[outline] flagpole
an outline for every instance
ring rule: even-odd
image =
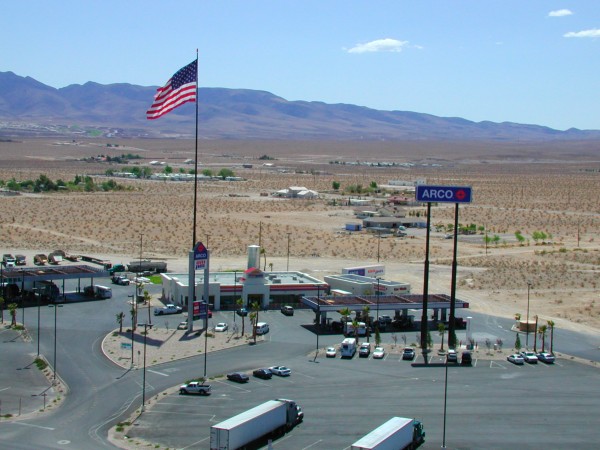
[[[195,170],[194,193],[193,222],[193,235],[192,250],[196,244],[196,229],[197,207],[197,196],[198,174],[198,105],[199,101],[198,96],[198,50],[197,48],[196,67],[196,112],[195,135]]]

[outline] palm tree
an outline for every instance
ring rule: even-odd
[[[359,328],[359,324],[358,320],[354,319],[352,322],[352,323],[354,330],[354,335],[356,339],[356,343],[358,346],[359,340],[359,334],[358,336]]]
[[[135,304],[133,304],[131,309],[130,312],[132,323],[132,335],[136,328],[136,308]]]
[[[445,325],[442,323],[438,323],[438,332],[441,337],[441,345],[440,350],[443,351],[444,351],[444,341],[445,329]]]
[[[258,321],[259,316],[260,304],[256,301],[251,304],[252,313],[250,315],[251,322],[253,326],[253,338],[255,344],[256,342],[256,328]]]
[[[342,328],[345,333],[346,327],[346,325],[348,321],[348,319],[351,314],[350,308],[346,307],[342,309],[339,312],[342,317],[342,323],[343,321]]]
[[[266,271],[266,264],[267,266],[266,257],[266,252],[264,248],[261,248],[260,251],[260,255],[263,255],[264,261],[263,271]]]
[[[124,317],[125,316],[124,312],[121,312],[116,314],[116,320],[119,325],[119,333],[122,333],[122,328]]]
[[[542,345],[541,352],[544,352],[545,350],[545,341],[547,329],[547,325],[541,325],[538,329],[538,334],[539,334],[542,341]]]
[[[17,326],[16,325],[16,316],[18,305],[17,303],[11,303],[7,305],[10,313],[11,319],[11,327]]]
[[[240,298],[236,300],[236,304],[239,308],[240,309],[244,306],[244,302],[242,298]],[[244,315],[241,315],[242,323],[242,333],[241,331],[242,336],[244,335],[245,331],[245,319]]]
[[[273,263],[269,263],[268,266],[269,264],[269,269],[272,273],[273,269]]]
[[[370,331],[369,333],[370,326],[369,319],[370,307],[366,304],[363,308],[362,313],[364,323],[365,322],[367,329],[366,327],[367,342],[370,342],[369,337],[370,339]]]
[[[550,353],[554,354],[553,353],[553,334],[555,325],[554,321],[550,320],[547,321],[547,326],[550,327]]]

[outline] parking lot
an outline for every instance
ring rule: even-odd
[[[129,438],[138,438],[170,448],[208,448],[210,426],[270,399],[289,398],[298,401],[305,413],[304,422],[273,444],[274,449],[346,449],[355,441],[393,416],[415,417],[423,422],[427,434],[424,448],[439,448],[442,442],[444,410],[444,389],[447,371],[446,443],[449,448],[568,448],[580,433],[586,433],[585,442],[596,442],[600,434],[591,424],[600,412],[600,406],[590,395],[589,386],[597,386],[600,376],[597,369],[568,360],[560,360],[554,365],[543,364],[516,366],[507,361],[475,359],[471,367],[437,365],[435,357],[430,366],[415,364],[390,355],[383,359],[361,358],[346,359],[318,357],[315,362],[313,353],[283,361],[293,371],[290,377],[274,377],[270,380],[260,380],[251,376],[248,383],[242,384],[231,382],[222,377],[210,381],[214,389],[211,396],[182,396],[175,393],[158,397],[158,402],[140,417],[128,433]],[[232,350],[223,360],[237,361],[251,375],[252,361],[244,357],[244,348]],[[254,355],[258,365],[265,365],[272,345],[274,354],[278,354],[281,346],[273,342],[259,346],[260,355]],[[180,379],[184,375],[176,370],[164,373]],[[579,380],[575,383],[566,383],[565,380]],[[527,436],[533,427],[536,434]],[[154,371],[161,373],[160,365]]]

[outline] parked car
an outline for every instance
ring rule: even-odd
[[[248,312],[246,308],[241,308],[237,310],[236,313],[239,316],[244,317],[248,315]]]
[[[519,354],[515,354],[508,355],[507,360],[510,362],[517,365],[523,365],[524,363],[524,358]]]
[[[177,314],[182,312],[182,307],[177,305],[172,304],[168,304],[163,307],[158,307],[154,308],[154,315],[162,315],[173,314]]]
[[[471,365],[472,363],[472,355],[470,352],[466,351],[463,351],[461,357],[461,365]]]
[[[402,359],[405,360],[412,360],[415,358],[416,354],[414,349],[412,348],[406,348],[403,350]]]
[[[283,376],[290,376],[292,371],[288,368],[284,366],[274,366],[269,368],[269,369],[274,375]]]
[[[265,334],[269,332],[269,326],[267,323],[263,322],[258,322],[255,327],[255,330],[257,335],[261,335]]]
[[[218,322],[216,326],[215,327],[215,331],[218,332],[223,332],[227,331],[228,327],[228,324],[223,322],[219,323]]]
[[[385,324],[383,325],[391,324],[393,320],[391,316],[387,315],[382,315],[378,317],[378,320],[380,324]]]
[[[180,386],[179,391],[180,395],[189,394],[195,393],[201,395],[209,395],[211,391],[211,385],[203,384],[203,382],[197,381],[194,381],[187,383]]]
[[[281,307],[281,313],[287,316],[293,316],[294,314],[294,308],[291,306],[285,305]]]
[[[359,357],[367,357],[370,355],[371,351],[371,344],[369,343],[362,343],[359,348]]]
[[[538,359],[535,353],[531,351],[522,351],[520,353],[524,360],[526,362],[530,364],[537,364],[538,360]]]
[[[547,364],[551,364],[554,363],[555,359],[554,355],[550,353],[546,352],[541,352],[537,354],[537,356],[538,360],[543,362]]]
[[[373,358],[376,359],[383,359],[385,355],[385,351],[383,347],[376,347],[373,352]]]
[[[249,378],[247,374],[240,372],[232,372],[234,373],[229,373],[226,375],[227,379],[233,381],[241,383],[249,382]]]
[[[187,320],[185,321],[183,321],[178,324],[177,329],[182,330],[183,330],[187,329],[188,325]]]
[[[449,349],[447,353],[447,355],[446,359],[448,363],[458,363],[458,357],[457,352],[453,349]]]
[[[328,347],[326,350],[326,357],[331,358],[335,358],[337,354],[337,351],[335,347]]]
[[[271,379],[272,377],[272,372],[267,368],[261,368],[253,371],[253,376],[258,378],[265,379]]]

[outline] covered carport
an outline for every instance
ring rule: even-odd
[[[375,317],[379,316],[379,310],[396,310],[396,315],[400,315],[405,318],[408,316],[408,310],[423,310],[423,294],[406,294],[404,295],[370,295],[366,296],[346,295],[307,297],[301,299],[302,303],[315,311],[317,319],[316,323],[327,324],[327,312],[337,312],[346,308],[361,314],[367,305],[371,313],[376,313]],[[431,319],[435,321],[447,321],[447,312],[450,308],[450,296],[443,294],[429,294],[427,300],[428,309],[433,309]],[[470,303],[456,298],[455,303],[455,308],[468,308]]]
[[[94,278],[106,277],[109,276],[108,271],[103,268],[98,268],[86,265],[64,265],[66,266],[45,267],[11,268],[3,270],[1,275],[2,289],[3,296],[8,300],[18,296],[23,297],[24,302],[30,306],[36,301],[34,289],[42,290],[54,283],[59,287],[59,298],[65,296],[65,280],[72,279],[78,279],[77,293],[82,291],[81,280],[90,279],[91,284],[94,285]]]

